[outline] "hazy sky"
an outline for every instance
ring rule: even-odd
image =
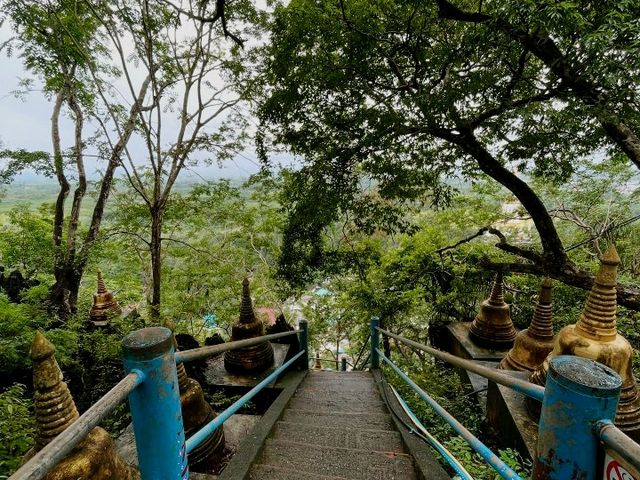
[[[51,151],[50,120],[52,105],[39,90],[27,94],[22,98],[17,98],[14,92],[18,91],[20,79],[30,77],[23,67],[21,59],[16,57],[7,57],[6,52],[0,52],[0,145],[6,148],[24,148],[28,150],[38,150]],[[226,162],[223,168],[212,166],[197,167],[194,172],[184,171],[180,178],[185,179],[203,177],[208,179],[226,177],[246,177],[258,171],[258,167],[255,154],[251,149],[238,155],[231,161]],[[61,122],[61,134],[64,146],[69,146],[73,138],[73,131],[69,121],[64,118]],[[97,177],[96,162],[86,158],[87,172],[91,177]],[[0,45],[10,37],[11,32],[6,24],[0,27]],[[16,180],[29,181],[34,180],[34,173],[26,172]],[[92,133],[93,128],[89,125],[85,129],[86,134]]]

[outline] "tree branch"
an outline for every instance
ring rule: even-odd
[[[486,258],[480,261],[481,267],[489,270],[514,273],[520,273],[539,276],[548,276],[560,281],[565,284],[587,290],[591,289],[595,280],[595,276],[588,272],[576,268],[574,264],[569,263],[556,269],[548,270],[543,265],[514,262],[493,262]],[[617,286],[617,300],[618,304],[634,311],[640,311],[640,290],[618,283]]]

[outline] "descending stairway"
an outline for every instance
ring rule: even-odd
[[[412,457],[405,452],[400,435],[394,428],[394,423],[379,394],[372,375],[368,372],[341,372],[311,371],[297,390],[267,440],[261,455],[250,471],[249,480],[373,480],[416,479]]]

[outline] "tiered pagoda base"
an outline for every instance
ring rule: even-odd
[[[273,365],[267,369],[252,375],[244,374],[239,375],[229,372],[225,367],[223,355],[212,357],[207,360],[207,366],[204,373],[207,384],[212,385],[243,386],[248,386],[252,387],[256,385],[284,363],[290,345],[284,344],[271,343],[273,348],[274,358]]]
[[[451,353],[459,357],[473,360],[490,361],[500,362],[511,348],[510,346],[503,350],[498,350],[480,346],[473,342],[469,334],[472,322],[457,322],[446,326],[449,333],[449,344],[447,350]]]

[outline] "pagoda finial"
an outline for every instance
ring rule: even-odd
[[[242,293],[240,311],[239,322],[241,323],[248,324],[256,322],[256,317],[253,308],[250,290],[249,282],[248,278],[245,277],[242,284]]]
[[[108,291],[105,284],[102,271],[98,268],[97,273],[97,290],[93,297],[93,304],[89,313],[89,321],[93,323],[94,326],[102,327],[108,325],[112,318],[122,313],[122,309],[116,300],[112,292]]]
[[[505,305],[503,293],[503,284],[504,284],[502,272],[497,272],[492,288],[491,294],[489,300],[490,304],[498,306]]]
[[[224,364],[227,371],[236,374],[253,374],[267,369],[273,365],[274,359],[273,347],[267,340],[256,345],[241,348],[225,352],[224,359]],[[264,335],[264,325],[255,315],[252,304],[249,286],[249,281],[246,277],[243,281],[242,296],[240,308],[240,314],[238,322],[233,325],[231,339],[233,341],[258,337]]]
[[[531,323],[528,329],[528,334],[533,337],[545,341],[552,341],[554,336],[553,325],[552,300],[552,281],[549,277],[545,277],[542,283]]]
[[[617,323],[616,319],[617,307],[617,294],[616,290],[617,278],[617,270],[620,260],[615,245],[611,244],[609,248],[601,257],[601,264],[581,315],[576,325],[576,329],[593,339],[604,340],[610,340],[615,339],[617,332]]]
[[[501,272],[498,272],[493,283],[491,293],[489,298],[482,302],[479,312],[471,324],[469,332],[470,339],[475,343],[483,347],[500,350],[504,350],[512,347],[517,333],[510,316],[510,306],[504,302],[503,291],[503,276]]]
[[[97,293],[99,294],[103,294],[107,293],[107,289],[106,287],[101,269],[97,269]]]

